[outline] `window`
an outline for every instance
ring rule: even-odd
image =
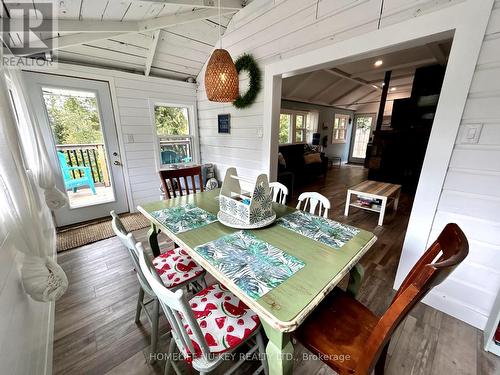
[[[312,133],[312,121],[308,121],[308,112],[288,111],[284,111],[280,114],[279,133],[279,144],[306,143],[309,137]]]
[[[332,137],[332,143],[346,143],[347,127],[350,119],[349,115],[339,114],[335,114],[334,125],[333,124]]]
[[[160,166],[168,166],[181,164],[185,164],[193,162],[193,137],[190,128],[188,109],[187,107],[179,107],[163,105],[155,105],[154,110],[156,132],[159,144],[159,152]]]

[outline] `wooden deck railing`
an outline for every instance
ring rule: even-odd
[[[104,144],[100,143],[93,143],[89,144],[74,144],[56,145],[56,150],[65,153],[68,165],[73,166],[87,166],[91,168],[92,176],[94,181],[97,185],[102,184],[105,186],[110,186],[109,175],[107,167],[105,150],[104,148]],[[83,171],[71,171],[73,178],[78,178],[83,176]]]

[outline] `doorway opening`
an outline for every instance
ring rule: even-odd
[[[384,215],[386,210],[395,214],[399,193],[395,193],[385,201],[372,192],[377,186],[383,196],[384,185],[364,185],[369,191],[352,195],[353,201],[347,202],[346,191],[349,187],[369,181],[399,186],[404,195],[399,209],[408,219],[423,163],[444,78],[447,61],[453,41],[449,36],[443,39],[424,42],[420,45],[400,49],[301,74],[288,76],[282,79],[280,120],[278,181],[288,186],[294,199],[303,191],[318,191],[338,204],[337,213],[355,214],[359,219],[364,217],[375,226],[385,219],[372,213]],[[297,142],[284,142],[282,127],[286,123],[295,123],[289,113],[300,113],[309,120],[307,137]],[[393,192],[391,187],[387,185],[384,189]],[[309,157],[314,152],[319,157]],[[395,215],[386,215],[388,220]]]
[[[85,222],[108,216],[111,210],[121,213],[127,213],[129,209],[123,174],[122,157],[119,146],[109,86],[107,82],[85,79],[30,72],[24,72],[24,82],[37,119],[56,179],[57,188],[67,194],[69,205],[53,211],[57,228]]]
[[[370,140],[371,134],[374,129],[375,121],[376,114],[360,114],[356,113],[354,119],[353,129],[351,138],[350,143],[350,149],[348,161],[351,163],[364,163],[366,156],[367,148]]]

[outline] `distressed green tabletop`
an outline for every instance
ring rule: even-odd
[[[288,333],[294,331],[309,314],[351,269],[373,244],[377,237],[372,233],[358,228],[360,232],[338,250],[275,224],[265,228],[250,231],[258,238],[303,261],[305,266],[287,280],[257,300],[251,298],[194,250],[196,246],[215,240],[225,235],[239,231],[215,222],[202,227],[174,235],[164,226],[153,218],[150,213],[165,208],[191,203],[216,215],[219,209],[218,195],[219,189],[210,191],[142,205],[137,207],[152,223],[151,237],[153,247],[157,230],[160,229],[179,245],[183,247],[195,260],[218,280],[225,285],[260,316],[273,348],[268,348],[268,355],[279,356],[279,359],[268,358],[271,374],[291,373],[291,361],[283,358],[283,354],[293,352]],[[278,217],[297,211],[293,208],[275,204],[274,209]]]

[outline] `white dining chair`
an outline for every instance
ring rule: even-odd
[[[328,215],[328,211],[331,207],[330,201],[324,196],[316,192],[304,192],[299,196],[298,201],[296,208],[300,210],[307,211],[307,207],[309,204],[309,210],[308,210],[311,214],[315,215],[316,207],[318,207],[318,216],[322,216],[327,219]]]
[[[272,197],[273,201],[281,204],[285,206],[288,193],[288,188],[284,185],[278,182],[273,182],[269,183],[269,185],[270,190],[271,188]]]
[[[159,303],[157,298],[141,270],[139,262],[139,255],[136,249],[136,245],[137,241],[132,233],[127,232],[121,220],[115,212],[111,211],[112,220],[111,223],[113,231],[122,243],[127,249],[134,266],[140,286],[136,309],[135,322],[136,324],[140,323],[141,311],[144,311],[151,326],[151,353],[156,353],[158,341],[159,313]],[[170,250],[153,259],[153,264],[155,264],[155,278],[165,286],[173,290],[185,287],[190,284],[194,284],[198,290],[202,289],[201,282],[206,286],[204,277],[206,273],[204,269],[198,265],[181,249],[177,248],[178,249]],[[152,315],[145,307],[152,303]],[[149,297],[148,301],[144,303],[144,298],[145,294]],[[161,272],[168,267],[169,272]]]
[[[173,291],[166,288],[154,277],[155,270],[144,250],[141,243],[137,243],[136,248],[139,254],[140,267],[151,287],[157,296],[163,310],[171,327],[172,336],[166,357],[165,374],[169,374],[172,366],[177,375],[182,374],[173,359],[176,346],[184,358],[201,374],[206,374],[216,368],[228,357],[223,354],[230,354],[245,343],[251,342],[251,347],[247,354],[238,358],[244,358],[237,362],[224,373],[229,374],[234,372],[243,362],[245,357],[257,352],[262,359],[262,364],[254,374],[263,371],[267,375],[268,371],[265,355],[265,349],[259,317],[232,293],[220,284],[214,284],[202,290],[188,300],[184,290],[180,289]]]

